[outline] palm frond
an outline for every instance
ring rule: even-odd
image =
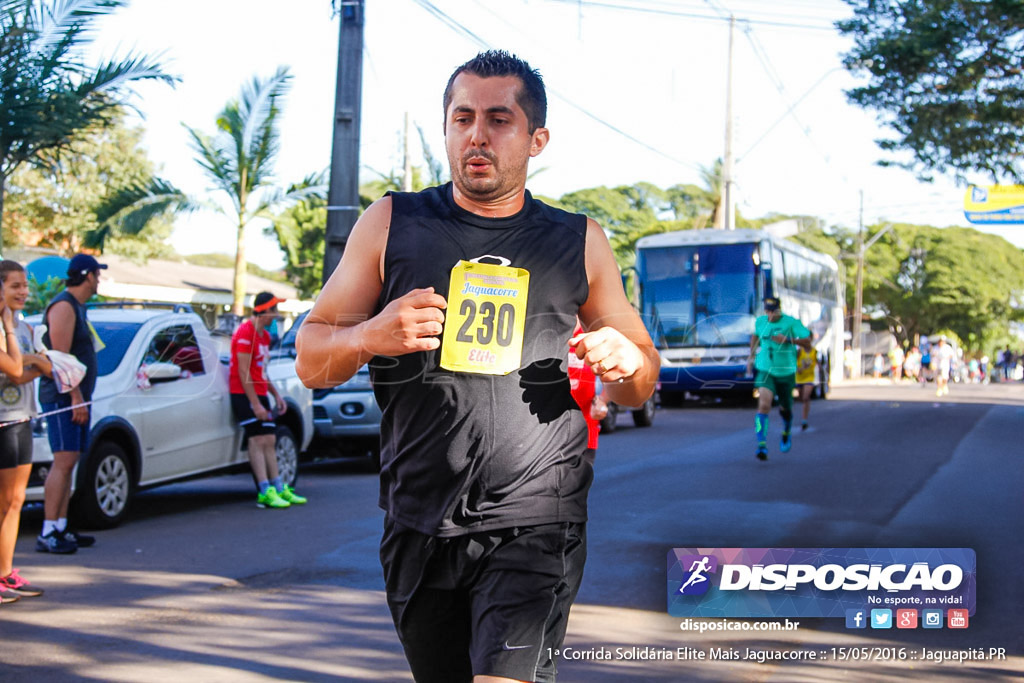
[[[249,160],[250,169],[257,178],[253,179],[254,184],[268,175],[269,165],[278,151],[278,136],[275,122],[280,112],[279,101],[287,92],[290,85],[291,77],[286,67],[280,67],[274,75],[265,80],[254,78],[250,84],[243,89],[238,105],[238,116],[243,125],[239,142],[239,146]]]
[[[94,210],[98,227],[88,233],[85,239],[87,247],[102,249],[107,238],[111,236],[138,235],[156,218],[171,213],[188,213],[199,209],[200,205],[175,187],[168,181],[158,178],[151,178],[146,182],[141,182],[120,189],[103,200]]]
[[[250,212],[249,218],[273,218],[273,214],[286,206],[308,200],[317,200],[326,201],[328,191],[327,170],[309,174],[297,183],[291,184],[286,192],[282,192],[278,189],[269,190],[261,194],[258,203]]]
[[[196,161],[204,171],[208,179],[212,180],[217,189],[223,190],[230,195],[237,208],[238,201],[235,180],[238,173],[229,150],[225,150],[219,143],[218,139],[209,137],[197,130],[183,124],[191,138],[191,145],[196,154]]]
[[[110,13],[126,4],[125,0],[56,0],[51,3],[41,0],[33,3],[26,15],[36,35],[33,41],[33,52],[39,53],[59,47],[62,52],[83,37],[93,19]]]
[[[143,80],[158,80],[173,86],[182,80],[177,76],[163,73],[157,56],[153,57],[134,54],[120,60],[109,60],[99,66],[90,74],[78,84],[77,90],[81,93],[106,92],[116,90],[131,82]]]

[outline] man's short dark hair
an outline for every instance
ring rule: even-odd
[[[516,97],[517,102],[527,115],[530,135],[539,127],[545,127],[547,102],[544,84],[539,71],[531,68],[527,62],[503,50],[491,50],[481,53],[456,69],[451,76],[444,92],[443,104],[445,118],[452,99],[453,83],[458,75],[465,72],[484,78],[492,77],[511,76],[519,77],[522,85]]]

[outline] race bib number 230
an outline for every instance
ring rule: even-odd
[[[441,347],[441,367],[450,371],[497,375],[506,375],[520,367],[521,362],[529,285],[529,272],[524,269],[461,260],[451,271],[447,311]]]

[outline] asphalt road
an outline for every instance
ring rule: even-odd
[[[755,461],[752,408],[706,404],[659,411],[652,428],[632,428],[628,414],[620,416],[621,430],[601,438],[592,493],[587,573],[571,620],[566,645],[577,652],[709,650],[714,647],[788,654],[864,646],[884,648],[867,659],[740,661],[614,659],[562,660],[560,682],[771,680],[1011,680],[1024,675],[1022,518],[1024,385],[954,386],[950,396],[938,399],[927,389],[870,382],[836,389],[828,402],[814,402],[811,431],[797,435],[792,453],[777,453],[778,417],[774,416],[770,461]],[[71,556],[49,556],[32,550],[42,517],[38,507],[25,509],[15,565],[48,590],[44,596],[0,607],[0,679],[15,681],[250,681],[279,680],[411,681],[384,603],[377,551],[381,522],[375,476],[357,461],[307,465],[298,482],[311,504],[282,511],[257,510],[248,475],[211,478],[157,489],[140,495],[129,520],[119,529],[97,533],[98,545]],[[692,633],[679,630],[681,620],[666,615],[665,556],[671,547],[970,547],[978,556],[978,608],[966,631],[848,631],[834,619],[801,619],[797,631]],[[902,647],[915,653],[1003,647],[1007,659],[938,663],[887,656]]]

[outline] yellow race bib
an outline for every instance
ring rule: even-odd
[[[506,375],[520,367],[522,354],[530,272],[524,269],[461,260],[451,271],[447,311],[441,346],[441,367],[454,372],[466,372],[495,375]]]

